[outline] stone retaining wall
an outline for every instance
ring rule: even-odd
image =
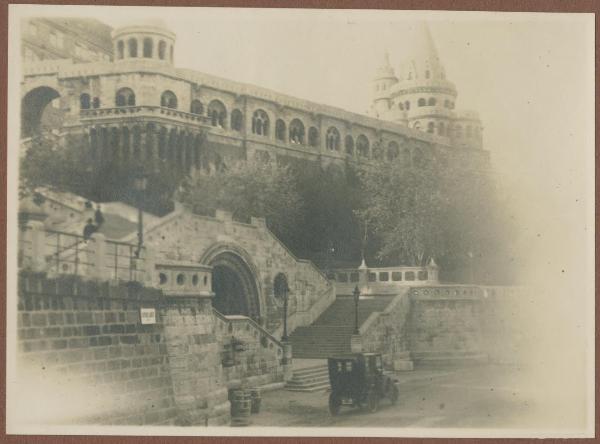
[[[30,419],[38,423],[81,424],[100,424],[227,425],[231,416],[227,389],[241,385],[254,386],[283,381],[284,371],[282,346],[257,325],[247,329],[246,322],[223,320],[214,314],[210,297],[164,295],[161,291],[136,285],[86,281],[74,276],[65,276],[51,279],[40,273],[20,272],[18,293],[17,346],[16,372],[22,405],[43,406],[44,415]],[[238,354],[236,365],[225,369],[222,360],[225,344],[232,334],[246,342],[245,350]],[[155,310],[155,323],[141,324],[141,308]]]

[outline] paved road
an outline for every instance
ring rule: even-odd
[[[555,415],[540,416],[540,398],[534,388],[518,382],[521,378],[519,369],[502,367],[483,366],[465,369],[445,370],[419,370],[397,374],[401,394],[398,404],[392,407],[386,399],[382,401],[378,412],[370,414],[349,407],[343,408],[338,417],[331,417],[328,411],[328,392],[302,393],[279,390],[263,394],[262,409],[260,414],[252,416],[253,424],[259,426],[364,427],[410,427],[415,428],[446,427],[493,428],[503,427],[520,428],[559,426],[561,422],[570,421],[565,412],[554,411]],[[546,407],[543,412],[549,413]]]

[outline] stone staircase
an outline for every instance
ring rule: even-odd
[[[354,328],[354,301],[352,297],[342,297],[338,296],[332,305],[328,307],[314,323],[309,326],[296,328],[290,337],[294,358],[321,358],[325,359],[331,356],[351,352],[350,341]],[[359,300],[358,321],[359,326],[363,324],[371,313],[383,311],[393,298],[393,294],[384,296],[376,296]]]
[[[305,392],[312,392],[326,390],[330,388],[327,362],[321,364],[300,369],[294,370],[292,378],[287,382],[285,388],[290,391]]]

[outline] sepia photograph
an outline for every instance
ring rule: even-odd
[[[53,5],[9,5],[8,66],[6,361],[6,434],[45,435],[329,436],[556,438],[594,437],[595,257],[595,16],[591,13],[561,13]]]

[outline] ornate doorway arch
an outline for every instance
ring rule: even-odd
[[[205,254],[202,262],[213,267],[212,278],[212,289],[215,294],[213,301],[213,307],[224,315],[245,315],[259,322],[261,315],[260,299],[255,270],[244,251],[233,247],[220,245],[212,248]]]

